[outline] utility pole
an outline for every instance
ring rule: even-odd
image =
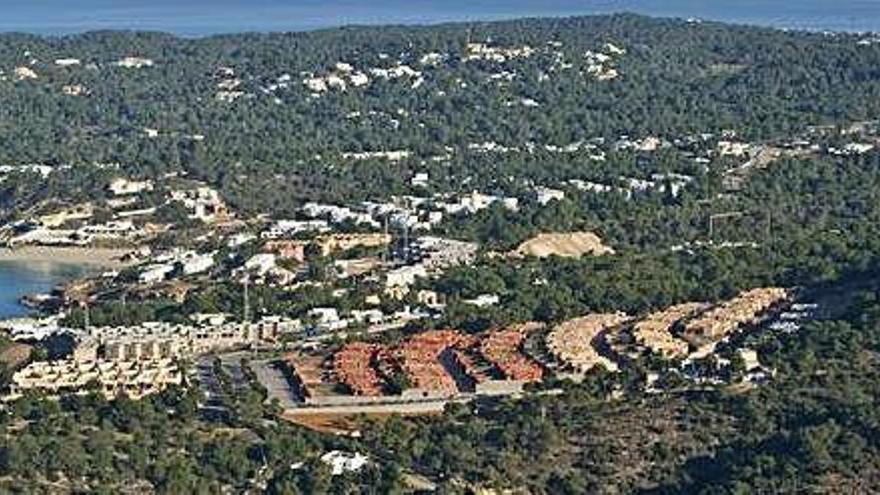
[[[83,303],[84,313],[84,322],[85,328],[87,332],[90,330],[90,312],[88,303],[87,301]]]
[[[388,239],[389,230],[388,221],[388,215],[386,214],[383,220],[383,226],[384,234]],[[388,247],[382,251],[382,255],[381,260],[383,265],[387,264],[388,251]],[[389,243],[389,247],[393,248],[393,243]]]
[[[244,312],[243,319],[245,323],[250,322],[250,312],[249,289],[249,276],[246,275],[243,281],[243,294]]]
[[[410,247],[409,244],[409,229],[408,222],[409,221],[405,220],[403,226],[403,254],[405,263],[409,262]]]

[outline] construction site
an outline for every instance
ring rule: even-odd
[[[692,302],[678,304],[636,319],[621,313],[593,314],[566,321],[554,327],[547,337],[545,347],[556,363],[546,365],[559,370],[558,376],[577,378],[599,365],[610,371],[615,371],[625,363],[651,354],[666,359],[699,359],[715,352],[716,346],[742,330],[758,323],[791,300],[791,291],[779,288],[756,288],[715,304]]]
[[[93,390],[101,392],[108,400],[123,395],[135,400],[160,391],[171,385],[181,385],[183,381],[183,374],[177,362],[171,359],[158,359],[127,361],[101,360],[80,360],[73,358],[62,361],[44,362],[35,362],[16,372],[12,377],[9,394],[3,400],[15,400],[30,390],[40,390],[53,395],[65,393],[81,393]]]
[[[287,356],[285,361],[288,378],[302,407],[314,409],[381,405],[387,409],[411,412],[408,406],[468,399],[479,396],[514,395],[522,392],[525,384],[539,382],[552,373],[557,377],[579,380],[597,366],[613,372],[633,361],[652,355],[671,360],[704,357],[714,352],[716,345],[749,326],[758,322],[790,300],[790,291],[777,288],[760,288],[744,292],[730,299],[714,304],[698,302],[681,303],[638,318],[622,313],[595,313],[572,319],[547,328],[544,324],[530,322],[471,336],[454,330],[433,330],[413,335],[393,345],[361,342],[346,343],[332,353],[325,350],[301,351]]]
[[[256,323],[230,324],[214,327],[200,327],[180,325],[146,324],[140,326],[92,328],[77,333],[72,330],[77,342],[70,356],[62,360],[50,361],[35,361],[12,375],[9,394],[3,398],[10,401],[30,390],[56,395],[64,393],[83,393],[95,389],[111,399],[121,394],[136,399],[161,391],[171,385],[182,385],[183,379],[180,361],[215,352],[273,344],[282,333],[291,331],[292,321],[274,320]]]
[[[393,346],[360,342],[347,343],[335,352],[302,352],[286,357],[288,376],[305,406],[332,406],[397,402],[439,401],[474,395],[516,394],[522,392],[524,384],[541,381],[544,376],[544,368],[522,350],[523,343],[529,335],[542,329],[543,324],[527,323],[477,336],[468,335],[452,330],[433,330],[414,335]]]
[[[686,323],[682,332],[681,337],[693,347],[709,349],[722,339],[737,330],[740,326],[755,322],[757,317],[761,315],[774,306],[788,299],[790,295],[786,289],[778,288],[758,288],[743,293],[712,308]]]
[[[686,356],[689,351],[689,346],[686,341],[676,338],[671,331],[676,324],[681,321],[696,315],[708,309],[710,305],[700,302],[695,303],[686,303],[675,305],[649,315],[642,320],[634,324],[632,331],[636,344],[642,346],[649,352],[660,355],[666,358],[676,358]]]
[[[413,334],[393,344],[350,342],[337,347],[307,346],[285,356],[276,387],[289,408],[324,411],[335,408],[358,408],[378,412],[436,412],[449,402],[484,396],[516,395],[522,393],[526,384],[540,382],[551,372],[557,377],[578,380],[598,366],[612,372],[648,354],[667,359],[698,359],[716,352],[716,346],[741,330],[759,322],[791,299],[791,291],[778,288],[757,288],[715,304],[696,302],[678,304],[636,319],[624,313],[590,314],[546,328],[544,324],[531,322],[472,335],[453,330],[432,330]],[[51,394],[98,389],[109,397],[124,394],[137,399],[183,381],[178,361],[215,352],[223,352],[275,342],[279,335],[294,330],[292,322],[271,320],[253,324],[230,324],[212,328],[151,324],[138,327],[90,329],[79,336],[76,348],[66,361],[35,362],[12,375],[10,396],[16,397],[28,390],[39,389]]]

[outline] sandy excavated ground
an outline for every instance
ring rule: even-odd
[[[573,232],[571,233],[543,233],[521,244],[511,255],[516,256],[533,256],[541,258],[553,255],[564,257],[579,257],[585,255],[594,255],[613,254],[614,250],[605,245],[598,236],[590,232]]]

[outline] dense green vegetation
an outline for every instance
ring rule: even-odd
[[[190,40],[154,33],[99,32],[59,38],[3,34],[0,65],[8,80],[0,82],[0,163],[43,163],[76,166],[50,181],[19,176],[3,184],[0,208],[33,203],[37,199],[91,194],[96,175],[107,174],[86,165],[114,163],[139,176],[180,170],[218,186],[236,207],[250,211],[284,211],[304,199],[358,199],[405,191],[405,180],[418,170],[429,169],[445,188],[472,188],[484,183],[461,179],[499,170],[558,176],[543,164],[564,160],[547,156],[537,169],[529,157],[505,157],[503,165],[456,153],[450,162],[420,164],[420,159],[397,164],[378,161],[354,164],[339,158],[343,151],[409,149],[419,156],[440,155],[488,140],[520,148],[526,143],[564,145],[588,138],[656,135],[668,138],[732,128],[752,140],[787,136],[810,125],[862,120],[877,114],[880,89],[880,46],[858,46],[853,35],[830,36],[619,15],[613,16],[411,28],[347,28],[309,33],[232,35]],[[341,60],[362,69],[393,66],[398,60],[424,72],[425,83],[414,89],[410,80],[378,80],[367,87],[312,98],[301,82],[303,72],[323,74]],[[499,64],[459,62],[468,39],[515,47],[527,44],[540,51],[532,57]],[[609,41],[628,49],[618,62],[621,78],[597,82],[584,77],[584,51],[601,49]],[[220,67],[233,68],[246,95],[229,104],[215,99]],[[117,68],[112,62],[133,55],[151,58],[157,65],[140,69]],[[432,51],[449,55],[449,61],[437,67],[421,66],[418,58]],[[40,78],[16,82],[11,73],[17,66],[30,66]],[[547,48],[548,41],[559,41],[567,69],[553,70],[557,49]],[[75,97],[62,94],[63,85],[82,84],[91,95]],[[508,100],[528,97],[542,104],[537,109],[505,105]],[[518,74],[509,84],[499,84],[488,77],[506,70]],[[55,67],[54,59],[79,57],[83,66]],[[267,89],[284,74],[292,76],[288,88]],[[593,166],[583,157],[563,168]],[[625,157],[608,163],[610,168],[628,167]],[[159,129],[159,137],[147,138],[143,128]],[[364,118],[346,117],[358,111]]]
[[[782,162],[753,177],[745,191],[709,205],[699,200],[699,194],[687,193],[675,204],[663,204],[662,198],[625,202],[574,196],[530,213],[512,214],[493,208],[459,224],[456,231],[488,243],[506,244],[496,233],[521,231],[524,237],[540,231],[567,230],[580,227],[569,220],[573,215],[586,219],[583,226],[613,241],[622,251],[617,255],[598,258],[532,260],[514,264],[507,260],[491,260],[477,266],[452,270],[431,285],[454,300],[496,292],[503,298],[501,308],[451,311],[453,326],[467,323],[481,329],[498,322],[532,320],[553,321],[593,311],[623,311],[639,313],[688,300],[719,300],[745,288],[763,285],[795,286],[808,285],[847,276],[877,262],[880,249],[877,227],[880,216],[880,153],[856,159],[814,159]],[[711,212],[744,211],[748,215],[716,229],[716,241],[756,243],[736,248],[705,247],[672,251],[671,247],[695,240],[708,241],[707,220]],[[581,211],[577,205],[586,202],[591,206]]]
[[[196,414],[196,391],[173,390],[139,403],[90,395],[54,401],[30,396],[0,411],[0,492],[211,493],[252,488],[274,493],[394,493],[404,486],[402,473],[415,472],[439,483],[443,493],[459,493],[483,485],[539,493],[868,493],[880,487],[880,417],[877,412],[880,335],[880,290],[873,281],[880,272],[880,152],[840,158],[823,152],[780,160],[752,174],[740,191],[724,193],[722,173],[737,162],[721,158],[699,166],[685,145],[649,154],[609,149],[604,163],[584,155],[545,152],[542,147],[598,138],[659,136],[670,141],[705,132],[737,131],[743,139],[772,142],[794,139],[815,123],[841,126],[876,117],[880,108],[880,45],[858,47],[856,35],[833,36],[620,16],[409,28],[351,28],[298,34],[236,35],[187,40],[156,33],[96,33],[60,38],[0,34],[0,164],[46,163],[60,167],[47,178],[21,171],[0,181],[0,211],[4,220],[23,217],[29,209],[106,198],[103,186],[118,173],[154,179],[173,172],[215,186],[242,216],[258,213],[291,216],[304,201],[350,202],[415,192],[408,179],[416,172],[429,172],[430,186],[420,194],[478,191],[521,198],[517,213],[498,206],[442,224],[436,233],[480,242],[485,251],[505,251],[539,231],[593,230],[618,251],[613,257],[513,260],[485,255],[475,266],[455,269],[421,286],[442,292],[450,303],[445,318],[433,323],[477,332],[516,320],[555,321],[593,311],[643,312],[687,300],[717,300],[758,285],[803,286],[820,300],[832,292],[836,314],[793,335],[761,334],[749,339],[778,375],[757,390],[728,389],[644,394],[644,370],[637,366],[618,375],[595,373],[582,384],[562,383],[563,393],[453,407],[441,417],[362,422],[363,439],[341,439],[281,423],[258,390],[241,393],[224,380],[226,416],[210,419]],[[148,295],[122,303],[111,294],[89,312],[94,325],[124,324],[156,319],[178,321],[198,312],[243,313],[240,284],[213,281],[177,302]],[[372,283],[353,280],[322,288],[252,288],[251,301],[261,311],[301,318],[313,307],[359,308]],[[313,98],[301,83],[304,72],[324,73],[341,60],[363,69],[405,63],[424,71],[425,82],[385,81]],[[654,191],[635,195],[586,193],[564,184],[571,179],[605,182],[666,172],[695,177],[679,196]],[[543,50],[531,58],[497,64],[460,62],[467,41],[488,39],[500,46],[530,45]],[[610,42],[626,48],[616,80],[596,81],[584,77],[584,53]],[[375,462],[357,475],[331,477],[317,456],[333,448],[364,452]],[[159,209],[158,220],[177,222],[179,229],[159,239],[156,245],[171,245],[198,230],[174,204]],[[231,103],[215,99],[221,66],[233,68],[245,94]],[[343,159],[343,152],[412,149],[414,157],[397,162]],[[527,197],[535,184],[566,188],[566,199],[541,205]],[[709,241],[709,215],[733,211],[743,215],[716,228],[712,247],[695,247],[695,241]],[[155,60],[155,66],[128,70],[111,63],[131,54]],[[521,151],[479,154],[467,145],[491,140]],[[252,249],[248,245],[233,259],[221,248],[216,269],[224,275]],[[500,305],[477,309],[460,301],[486,293],[499,294]],[[555,63],[549,41],[558,41],[569,68],[541,78]],[[422,67],[418,59],[431,51],[451,54],[440,67]],[[38,79],[15,81],[10,73],[18,66],[31,66]],[[328,259],[312,260],[309,274],[326,278]],[[159,205],[164,194],[161,184],[137,206]],[[63,85],[85,85],[90,95],[63,96]],[[518,75],[503,86],[488,77],[505,69]],[[506,105],[519,97],[541,102],[537,109]],[[843,139],[834,133],[812,136],[823,147]],[[55,58],[80,57],[81,66],[56,67]],[[82,327],[85,314],[73,309],[65,323]],[[289,87],[268,88],[284,74],[292,75]],[[118,282],[138,276],[133,270],[119,275]]]
[[[219,493],[226,487],[237,492],[262,487],[270,493],[298,494],[327,493],[391,493],[400,483],[399,474],[387,466],[373,465],[354,475],[331,477],[328,468],[316,459],[328,449],[351,447],[351,442],[268,421],[274,412],[272,406],[261,404],[265,395],[255,392],[234,394],[228,388],[224,404],[231,410],[226,419],[204,422],[197,410],[198,393],[170,389],[160,395],[138,402],[122,398],[108,402],[98,394],[66,397],[59,402],[34,396],[21,399],[0,417],[3,440],[0,450],[0,490],[4,493],[141,493],[154,492],[172,494],[192,493],[207,494]],[[300,461],[304,466],[295,470],[290,467]]]

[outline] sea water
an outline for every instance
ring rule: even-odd
[[[880,31],[880,0],[545,0],[197,0],[3,0],[0,4],[0,32],[13,31],[55,35],[103,29],[159,30],[186,36],[198,36],[249,31],[298,31],[354,24],[427,24],[452,21],[496,20],[523,17],[563,16],[632,12],[654,16],[705,19],[794,29],[844,31]]]
[[[0,261],[0,319],[27,315],[31,311],[19,303],[21,297],[30,294],[45,293],[49,292],[60,283],[82,276],[86,273],[85,269],[76,265],[41,261],[35,262]]]

